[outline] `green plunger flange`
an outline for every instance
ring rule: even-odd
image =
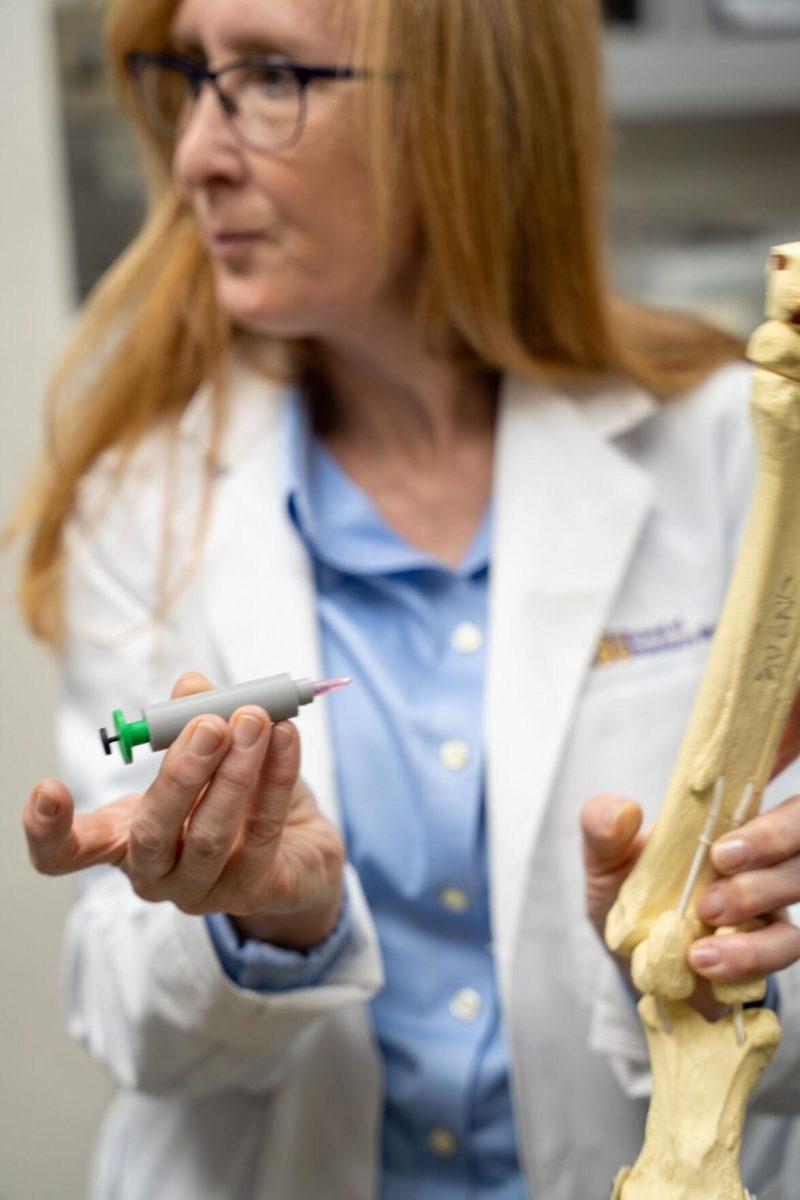
[[[113,715],[114,724],[117,732],[116,737],[108,737],[105,729],[101,730],[101,737],[107,754],[111,753],[111,742],[118,741],[122,757],[126,764],[131,764],[133,760],[133,747],[137,745],[146,744],[150,742],[150,735],[147,723],[143,718],[136,721],[127,722],[121,710],[114,710]]]

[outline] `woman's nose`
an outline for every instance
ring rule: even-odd
[[[194,105],[189,122],[177,141],[173,157],[173,172],[176,182],[183,187],[193,188],[202,186],[212,180],[225,179],[234,182],[242,177],[245,169],[243,150],[222,110],[219,100],[211,86],[202,87]]]

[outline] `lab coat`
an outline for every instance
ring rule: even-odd
[[[532,1200],[607,1200],[616,1170],[634,1162],[641,1147],[650,1082],[646,1047],[633,1002],[585,917],[578,812],[587,797],[607,788],[634,797],[652,817],[658,810],[708,651],[706,631],[717,620],[752,484],[753,454],[747,411],[751,371],[735,363],[686,396],[663,405],[630,384],[558,388],[508,376],[503,382],[497,450],[487,681],[486,788],[494,956],[511,1059],[511,1082],[520,1156]],[[240,989],[223,974],[202,918],[138,898],[121,871],[97,867],[83,876],[64,939],[63,994],[69,1031],[108,1069],[121,1088],[104,1122],[92,1166],[91,1200],[370,1200],[378,1194],[382,1072],[365,1005],[382,983],[381,957],[370,913],[352,867],[347,870],[353,933],[323,985],[272,994]],[[171,459],[159,432],[142,444],[121,490],[106,486],[113,456],[108,454],[84,485],[80,514],[71,525],[60,739],[64,774],[83,810],[147,785],[161,758],[139,748],[133,767],[103,757],[96,730],[117,706],[135,718],[142,704],[165,698],[180,671],[198,667],[219,685],[288,670],[295,676],[321,677],[320,648],[310,568],[279,499],[279,442],[284,391],[237,365],[231,387],[231,419],[217,470],[208,539],[199,566],[165,618],[149,618],[159,586],[158,547],[165,495],[179,532],[169,562],[177,575],[187,564],[210,409],[203,388],[187,407]],[[796,966],[780,975],[782,1045],[754,1095],[744,1158],[745,1181],[761,1200],[788,1200],[797,1193],[791,1117],[800,1109],[800,972]],[[328,818],[340,821],[325,702],[301,710],[303,772]],[[649,651],[596,664],[600,639],[624,632]],[[788,772],[770,793],[773,800],[793,794]]]

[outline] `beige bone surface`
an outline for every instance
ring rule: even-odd
[[[767,318],[781,321],[796,325],[800,316],[800,273],[797,269],[799,242],[773,247],[767,270],[767,294],[765,312]]]
[[[759,471],[753,503],[734,572],[692,715],[656,826],[640,860],[622,888],[606,925],[606,940],[611,949],[631,954],[663,911],[679,907],[683,887],[704,826],[714,784],[721,775],[724,779],[724,799],[716,836],[729,829],[748,784],[754,784],[750,816],[757,810],[796,688],[800,666],[800,384],[763,367],[756,371],[751,409],[759,450]],[[783,311],[800,298],[800,245],[777,247],[773,253],[788,261],[789,282],[772,287],[775,307]],[[699,875],[695,892],[714,876],[709,862]]]
[[[632,956],[632,977],[635,985],[642,993],[655,995],[670,1000],[684,1000],[691,996],[696,987],[696,977],[687,964],[686,958],[689,948],[702,932],[702,926],[697,918],[681,917],[675,910],[665,910],[653,925],[648,936],[635,949]]]
[[[753,334],[748,344],[747,353],[751,361],[781,375],[800,381],[800,326],[791,326],[781,321],[771,320],[761,325]]]
[[[611,1200],[744,1200],[745,1191],[740,1174],[739,1158],[746,1101],[781,1039],[778,1020],[770,1010],[750,1010],[745,1015],[747,1037],[745,1046],[738,1048],[729,1019],[712,1025],[686,1004],[665,1002],[670,1032],[664,1031],[652,997],[640,1000],[639,1013],[646,1033],[653,1071],[653,1089],[643,1149],[633,1169],[620,1171]]]
[[[760,455],[757,484],[742,544],[703,678],[656,826],[638,863],[624,883],[606,924],[606,941],[611,949],[633,955],[633,978],[646,994],[638,1009],[648,1038],[654,1084],[644,1148],[634,1168],[620,1171],[611,1200],[747,1200],[739,1172],[741,1139],[748,1096],[780,1040],[780,1024],[770,1010],[743,1012],[741,1004],[764,996],[764,981],[714,985],[716,998],[735,1005],[733,1014],[712,1025],[683,1001],[693,981],[684,954],[701,927],[693,907],[697,893],[715,874],[704,847],[757,812],[800,675],[800,245],[774,247],[768,270],[767,321],[752,337],[747,351],[756,366],[751,411]]]
[[[735,983],[716,982],[711,986],[715,999],[721,1003],[732,1005],[764,1001],[768,985],[765,979],[757,978]],[[764,927],[766,922],[756,919],[737,926],[721,926],[716,929],[716,934],[720,936],[736,932],[751,932]]]

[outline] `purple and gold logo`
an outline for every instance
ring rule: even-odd
[[[602,637],[598,645],[593,665],[597,667],[638,657],[675,651],[712,639],[715,629],[713,625],[704,624],[690,629],[681,618],[670,622],[639,630],[608,631]]]

